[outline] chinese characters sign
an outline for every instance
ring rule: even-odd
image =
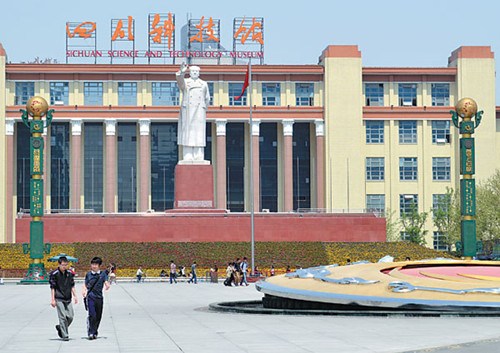
[[[30,162],[31,168],[31,175],[43,175],[43,159],[42,155],[43,145],[43,138],[39,137],[31,137],[31,144],[30,148],[32,157]]]
[[[462,215],[473,216],[476,214],[475,193],[475,179],[461,179],[460,182],[460,194],[462,199],[461,206]]]
[[[464,175],[471,175],[475,174],[474,151],[474,138],[462,138],[460,141],[460,146],[462,158],[461,157],[460,173]]]
[[[187,34],[186,38],[180,38],[185,42],[180,46],[187,49],[176,50],[175,32],[176,28],[175,15],[171,13],[155,13],[148,16],[148,45],[147,50],[137,50],[135,45],[136,37],[135,19],[131,16],[123,19],[111,19],[110,50],[101,50],[97,48],[97,23],[92,21],[66,23],[66,63],[69,59],[90,58],[96,63],[98,58],[106,57],[112,59],[131,59],[134,64],[136,59],[144,58],[149,64],[152,59],[161,58],[209,58],[213,59],[230,58],[236,63],[236,58],[258,58],[263,63],[263,47],[264,43],[263,18],[259,17],[247,18],[235,18],[233,22],[233,51],[228,51],[221,46],[221,21],[210,16],[203,16],[198,19],[189,19],[186,26]]]
[[[39,217],[43,216],[43,179],[31,179],[30,189],[31,200],[30,205],[31,205],[30,209],[30,213],[31,217]]]

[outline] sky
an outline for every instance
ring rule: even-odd
[[[147,50],[147,36],[148,14],[172,12],[176,17],[176,33],[178,44],[180,37],[180,29],[187,21],[188,13],[194,18],[212,17],[221,21],[221,44],[227,48],[232,48],[232,26],[234,17],[264,17],[264,40],[265,64],[316,64],[323,49],[329,45],[357,45],[361,51],[363,67],[445,67],[452,51],[463,45],[481,45],[490,46],[496,55],[497,67],[500,53],[500,29],[498,17],[500,13],[500,2],[488,0],[465,1],[433,0],[410,1],[406,0],[350,0],[345,1],[331,0],[231,0],[190,0],[35,0],[0,0],[0,42],[4,47],[11,62],[32,61],[35,57],[56,59],[60,62],[65,62],[65,22],[77,22],[92,21],[97,23],[97,49],[110,50],[111,19],[134,17],[136,25],[136,49]],[[500,89],[496,89],[496,103],[500,106]],[[497,76],[497,87],[500,87],[500,77]]]

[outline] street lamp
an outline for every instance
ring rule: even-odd
[[[50,252],[51,244],[44,244],[43,237],[43,225],[42,218],[44,210],[43,203],[44,192],[43,191],[43,153],[44,143],[42,135],[44,128],[50,126],[54,110],[49,110],[47,102],[44,98],[36,96],[30,98],[26,105],[26,110],[21,109],[23,122],[30,130],[31,135],[30,142],[30,215],[32,219],[30,223],[30,244],[23,244],[23,250],[26,255],[29,252],[32,261],[25,276],[20,282],[22,284],[43,284],[48,282],[47,274],[42,261],[44,253],[49,254]],[[45,124],[41,118],[46,115]],[[33,117],[30,121],[29,117]]]
[[[465,258],[470,259],[476,256],[477,249],[482,247],[482,244],[476,242],[476,206],[475,183],[473,176],[475,172],[475,160],[474,139],[472,135],[481,122],[483,111],[478,111],[477,103],[472,98],[461,98],[455,106],[455,111],[451,111],[453,124],[459,129],[460,139],[460,173],[463,177],[460,181],[461,209],[461,241],[456,243],[457,251],[461,252]],[[459,117],[463,119],[459,123]]]

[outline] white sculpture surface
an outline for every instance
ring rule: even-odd
[[[189,67],[182,62],[180,69],[176,74],[177,83],[180,91],[182,92],[182,100],[178,125],[178,145],[182,146],[182,162],[204,164],[204,148],[206,144],[206,113],[210,99],[210,95],[207,83],[199,78],[200,70],[199,66],[190,66],[189,71],[190,77],[186,79],[184,76]]]

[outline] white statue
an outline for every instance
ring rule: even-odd
[[[185,79],[184,76],[188,68],[186,64],[182,63],[180,69],[176,74],[178,86],[183,95],[178,125],[178,145],[182,146],[183,154],[182,161],[190,161],[200,162],[204,160],[204,148],[206,144],[206,113],[210,99],[210,95],[207,83],[199,78],[200,68],[196,66],[189,67],[190,78]]]

